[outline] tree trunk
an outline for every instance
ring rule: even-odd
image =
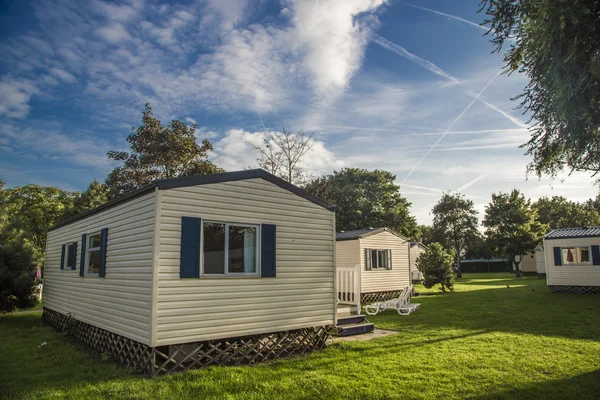
[[[456,258],[457,268],[457,278],[462,278],[462,270],[460,262],[460,252],[457,252]]]
[[[518,263],[513,260],[513,264],[515,268],[516,277],[521,277],[522,275],[521,276],[520,266],[520,262]]]

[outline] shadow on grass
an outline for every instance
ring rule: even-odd
[[[592,372],[561,380],[552,380],[506,391],[490,393],[476,398],[482,400],[513,399],[555,399],[559,400],[570,399],[597,399],[600,395],[600,369]]]

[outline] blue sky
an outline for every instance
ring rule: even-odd
[[[280,1],[212,0],[163,3],[143,0],[74,2],[61,0],[0,2],[0,125],[0,177],[11,186],[33,183],[58,186],[68,190],[83,190],[92,178],[102,180],[115,165],[105,157],[108,150],[127,150],[126,135],[139,123],[144,103],[149,102],[161,120],[178,119],[199,124],[198,138],[210,138],[215,150],[210,159],[228,171],[256,165],[256,156],[248,142],[260,142],[265,130],[276,130],[284,124],[292,130],[315,132],[316,143],[303,166],[315,176],[346,166],[388,170],[396,174],[403,194],[413,203],[412,211],[420,223],[430,223],[430,209],[444,190],[459,190],[473,200],[481,212],[493,192],[520,188],[532,200],[544,195],[563,195],[577,202],[597,195],[594,179],[584,174],[540,179],[525,176],[528,158],[518,146],[527,140],[526,120],[509,100],[528,83],[523,75],[501,76],[502,55],[494,54],[481,26],[482,16],[477,13],[479,0],[427,0],[411,3],[378,0]]]

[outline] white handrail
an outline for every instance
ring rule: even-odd
[[[353,304],[360,307],[360,265],[356,265],[355,267],[349,268],[337,268],[336,273],[338,297],[338,303]]]

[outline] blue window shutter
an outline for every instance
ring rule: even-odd
[[[592,261],[593,265],[600,265],[600,246],[596,245],[592,245],[594,246],[591,246],[592,256]]]
[[[105,277],[106,273],[106,264],[107,244],[108,228],[103,228],[101,231],[101,245],[100,258],[99,273],[99,277]]]
[[[80,268],[79,275],[83,277],[85,274],[85,268],[86,248],[86,243],[87,239],[86,234],[83,234],[82,237],[81,255],[80,260]]]
[[[272,278],[276,277],[276,225],[267,224],[263,224],[261,228],[262,245],[261,246],[261,278]]]
[[[559,247],[555,247],[553,248],[554,254],[554,262],[555,266],[562,266],[561,248]]]
[[[65,255],[66,245],[64,244],[63,243],[61,252],[60,269],[63,270],[64,268],[64,263]]]
[[[180,263],[180,278],[199,278],[200,246],[201,230],[202,222],[201,218],[187,217],[183,216],[181,223],[181,240]]]
[[[73,242],[72,245],[73,245],[72,249],[73,257],[73,264],[69,267],[71,267],[71,270],[75,270],[76,268],[77,247],[77,242]]]

